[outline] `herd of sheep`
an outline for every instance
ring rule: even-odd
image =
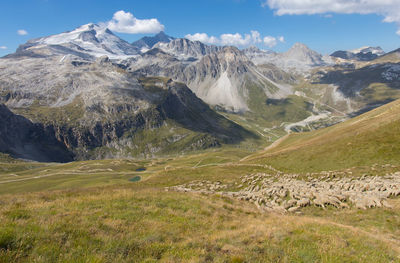
[[[316,177],[312,175],[301,176],[297,174],[274,174],[258,173],[243,176],[239,182],[224,184],[222,182],[200,181],[196,181],[186,184],[166,188],[167,191],[171,190],[181,192],[192,192],[206,194],[217,194],[251,202],[255,204],[260,210],[282,212],[295,212],[303,207],[310,206],[318,206],[324,208],[331,206],[338,208],[352,208],[364,209],[376,207],[391,207],[387,201],[388,198],[400,195],[400,172],[393,173],[382,176],[370,176],[364,175],[360,177],[345,176],[340,173],[326,173]]]

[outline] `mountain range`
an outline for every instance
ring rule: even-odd
[[[12,120],[14,129],[20,126],[27,131],[15,137],[8,136],[12,130],[0,131],[10,139],[1,141],[0,150],[17,157],[40,160],[57,161],[126,157],[147,157],[217,147],[223,144],[256,144],[261,137],[271,140],[286,132],[312,130],[331,125],[400,97],[399,89],[400,59],[396,51],[385,54],[382,49],[367,47],[351,51],[338,51],[329,56],[324,56],[298,42],[284,54],[252,47],[241,50],[235,47],[207,45],[198,41],[171,37],[162,32],[153,37],[145,37],[131,44],[123,40],[102,25],[88,24],[69,32],[31,40],[19,47],[15,52],[0,59],[0,100],[3,119]],[[40,146],[32,142],[28,148],[17,145],[17,141],[32,141],[35,131],[47,134]],[[57,154],[43,154],[43,145],[49,145]]]

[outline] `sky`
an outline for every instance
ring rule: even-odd
[[[56,34],[71,30],[88,23],[98,23],[106,25],[116,34],[128,42],[132,42],[146,35],[153,35],[161,30],[174,37],[183,37],[218,45],[233,45],[243,48],[252,45],[280,52],[287,51],[295,42],[300,42],[323,54],[329,54],[337,50],[350,50],[365,46],[380,46],[387,52],[400,47],[400,0],[203,0],[199,1],[193,0],[68,0],[2,0],[0,11],[0,56],[15,52],[16,48],[30,39]]]

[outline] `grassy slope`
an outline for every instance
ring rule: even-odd
[[[186,262],[364,262],[368,260],[372,262],[388,262],[396,260],[396,248],[387,240],[385,235],[368,235],[358,226],[339,226],[334,222],[321,218],[317,220],[309,217],[293,216],[269,215],[261,214],[245,203],[220,198],[169,192],[164,192],[158,189],[146,188],[139,184],[128,187],[103,188],[80,191],[50,192],[3,197],[0,209],[0,262]],[[372,215],[366,212],[358,215],[359,220],[368,218]],[[400,216],[394,214],[391,220],[398,225]]]
[[[389,125],[398,123],[400,103],[396,101],[352,120],[326,129],[310,133],[292,135],[275,148],[255,155],[245,161],[238,161],[249,155],[249,151],[231,147],[171,158],[157,159],[150,161],[110,160],[52,164],[25,163],[2,156],[1,162],[10,166],[7,172],[0,171],[0,181],[15,179],[29,179],[24,181],[0,184],[0,262],[207,262],[396,262],[400,260],[400,199],[389,200],[394,209],[349,210],[323,209],[313,207],[305,208],[302,215],[262,214],[249,203],[220,197],[171,192],[165,192],[164,187],[200,180],[220,181],[224,183],[239,182],[239,178],[245,174],[261,172],[272,172],[263,164],[268,163],[299,171],[341,165],[368,164],[372,162],[396,162],[398,130]],[[362,153],[361,149],[379,149],[381,159],[363,160],[363,158],[375,158],[373,150]],[[346,146],[336,154],[329,146]],[[129,182],[134,176],[141,176],[141,182]],[[363,144],[355,146],[356,134]],[[42,175],[52,175],[44,178],[34,178]],[[295,153],[299,160],[290,159]],[[326,158],[334,158],[330,163]],[[147,168],[140,172],[137,168]]]
[[[149,161],[113,160],[78,162],[60,165],[52,164],[18,173],[24,178],[34,178],[30,180],[0,185],[2,195],[0,203],[0,262],[157,262],[341,262],[345,261],[354,262],[387,262],[399,260],[400,250],[400,200],[390,200],[395,209],[375,209],[366,211],[307,208],[302,215],[262,214],[248,203],[225,198],[183,193],[165,192],[163,187],[185,183],[195,180],[219,180],[224,183],[237,182],[243,174],[272,171],[262,165],[242,164],[238,161],[250,153],[232,148],[225,148],[220,150],[204,152],[187,156]],[[128,182],[132,178],[139,175],[143,179],[139,182]],[[55,177],[35,178],[39,175],[53,173]],[[145,171],[139,172],[135,169],[145,167]]]
[[[377,58],[369,63],[371,64],[382,63],[389,63],[387,62],[395,63],[399,63],[400,61],[400,55],[399,50],[395,50],[395,51],[390,52],[382,56]]]
[[[276,147],[260,153],[255,154],[247,158],[246,162],[263,164],[268,163],[279,169],[298,172],[329,170],[334,169],[342,169],[357,166],[370,166],[376,163],[381,164],[391,163],[392,164],[400,164],[399,154],[400,150],[400,99],[340,124],[324,129],[307,133],[293,134],[283,141]]]
[[[18,161],[5,161],[1,163],[0,174],[0,194],[11,193],[22,193],[36,191],[67,189],[79,189],[98,186],[125,184],[131,179],[137,176],[141,176],[143,180],[148,180],[155,177],[154,181],[161,185],[165,177],[155,176],[161,173],[173,173],[175,177],[185,180],[186,176],[191,181],[196,175],[193,171],[193,166],[201,170],[200,174],[205,174],[207,169],[212,173],[207,172],[207,176],[211,176],[218,177],[219,169],[214,169],[216,165],[231,162],[236,162],[250,153],[246,150],[226,147],[222,149],[202,151],[198,153],[193,153],[189,155],[157,159],[151,161],[147,160],[140,161],[134,160],[103,160],[76,162],[65,164],[55,164],[29,163]],[[140,168],[145,168],[145,171],[135,171]]]
[[[312,105],[305,101],[304,98],[293,95],[287,98],[283,99],[268,99],[263,90],[256,86],[252,86],[254,87],[249,88],[249,105],[250,111],[247,115],[247,117],[253,118],[255,122],[262,124],[267,125],[271,127],[275,125],[279,125],[283,122],[296,122],[304,119],[311,115],[310,112],[312,109]]]

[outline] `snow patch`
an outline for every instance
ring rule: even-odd
[[[80,27],[75,30],[51,36],[42,38],[36,41],[37,45],[32,48],[41,47],[44,45],[58,45],[73,44],[84,50],[92,56],[99,57],[106,55],[112,59],[123,59],[137,54],[136,50],[130,44],[111,33],[106,27],[94,24],[88,24]]]

